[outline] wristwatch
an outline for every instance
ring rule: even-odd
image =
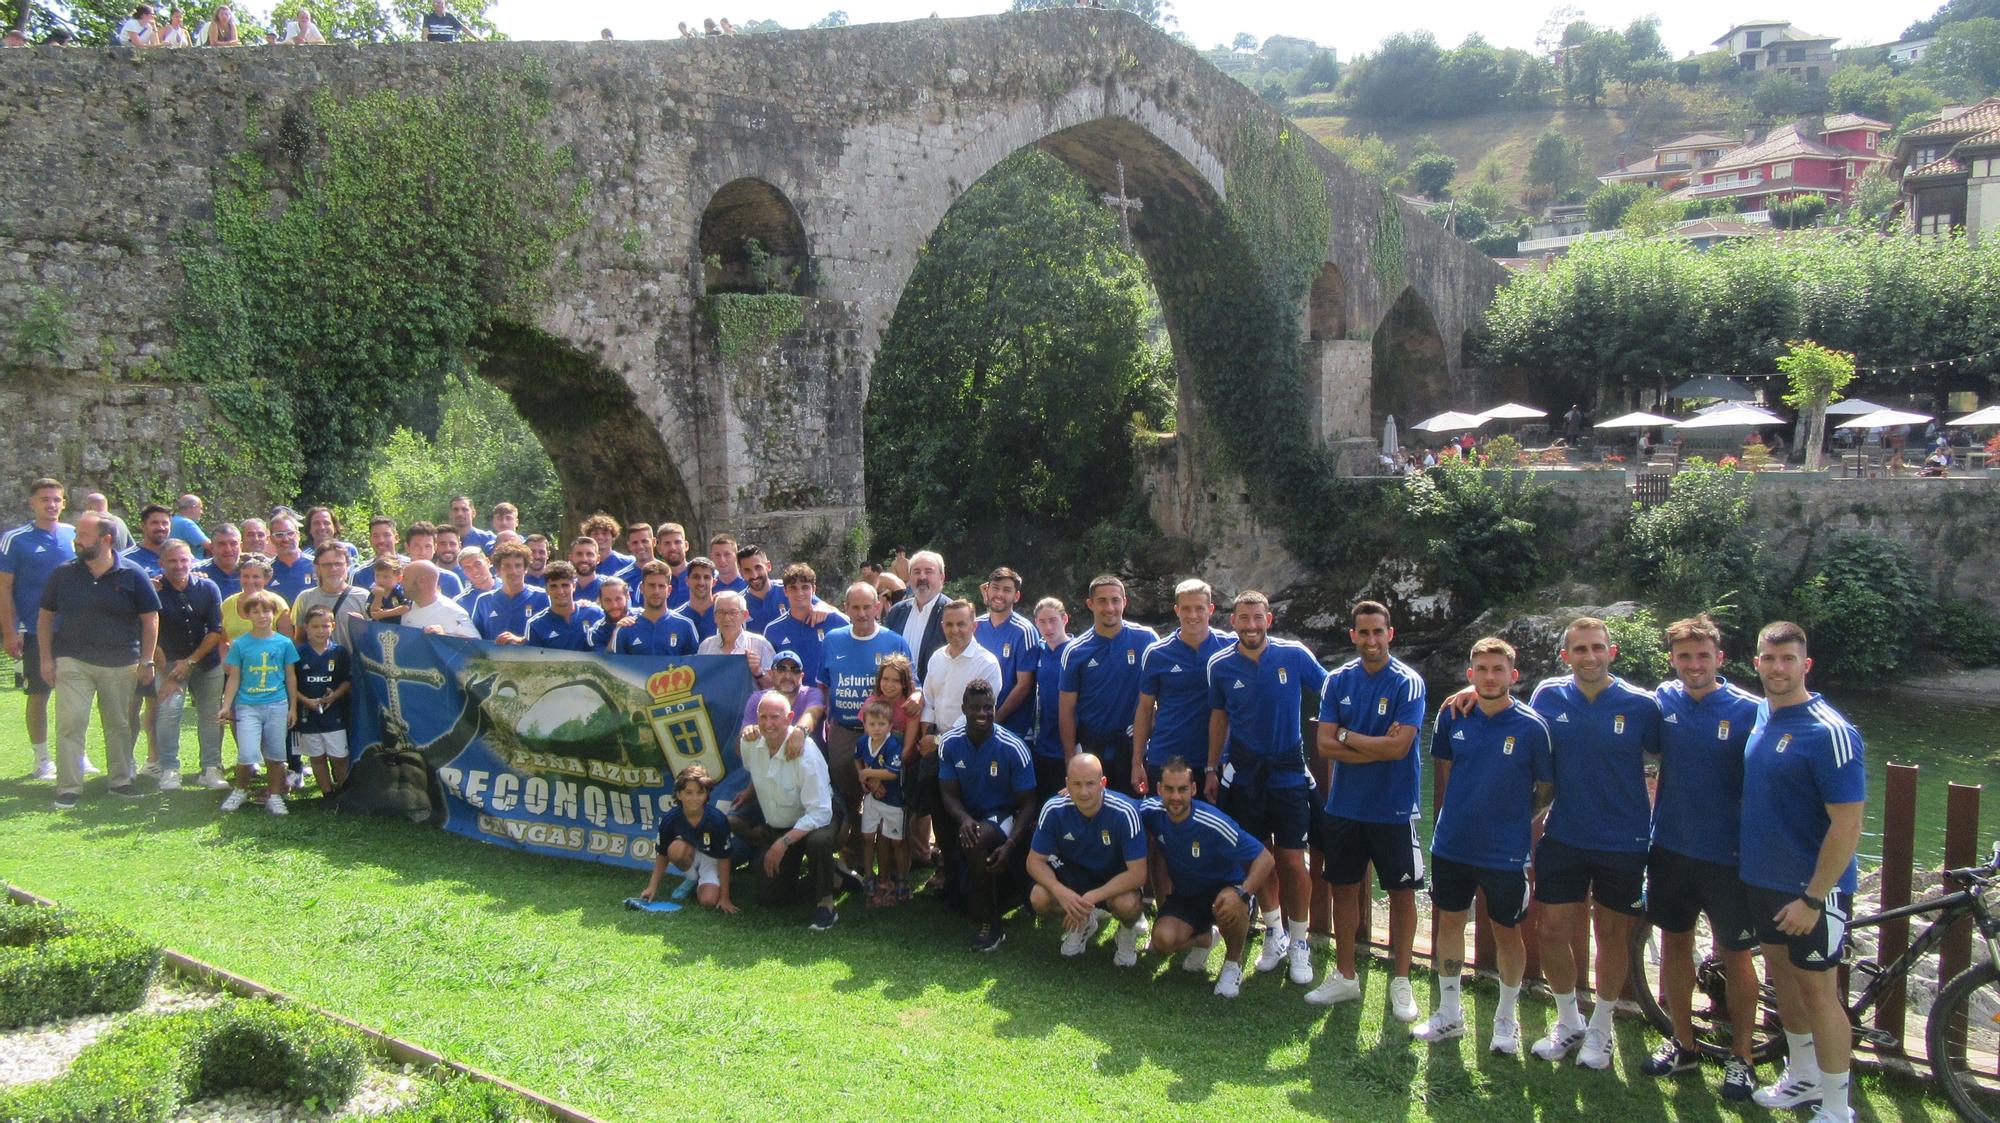
[[[1338,728],[1336,735],[1336,740],[1341,744],[1345,745],[1348,740],[1349,729],[1343,726]]]
[[[1826,901],[1824,897],[1816,898],[1805,892],[1801,892],[1798,899],[1817,911],[1825,912]]]
[[[1246,905],[1251,901],[1252,895],[1241,885],[1230,886]]]

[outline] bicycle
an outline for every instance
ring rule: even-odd
[[[1851,934],[1846,961],[1853,981],[1863,981],[1860,990],[1847,996],[1847,1013],[1859,1040],[1879,1047],[1899,1044],[1894,1035],[1865,1024],[1864,1017],[1880,1003],[1893,985],[1905,981],[1921,959],[1934,953],[1954,924],[1970,919],[1976,934],[1973,964],[1941,985],[1924,1027],[1930,1068],[1959,1116],[1974,1123],[2000,1122],[2000,915],[1992,898],[2000,885],[2000,843],[1986,865],[1944,871],[1945,891],[1907,905],[1851,920],[1849,934],[1876,928],[1891,920],[1935,914],[1935,918],[1889,965],[1858,957]],[[1697,927],[1697,960],[1693,1006],[1696,1042],[1685,1043],[1717,1061],[1731,1054],[1732,1035],[1722,962],[1706,932],[1705,921]],[[1661,1000],[1657,949],[1650,942],[1652,927],[1642,915],[1632,932],[1630,951],[1638,1006],[1662,1036],[1673,1035],[1671,1019]],[[1778,1024],[1774,993],[1767,980],[1760,985],[1760,1031],[1751,1052],[1758,1064],[1773,1060],[1783,1052],[1782,1037],[1769,1029]]]

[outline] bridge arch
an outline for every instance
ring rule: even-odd
[[[1449,351],[1431,306],[1413,287],[1405,287],[1373,330],[1372,340],[1373,362],[1370,418],[1373,432],[1380,432],[1391,414],[1403,428],[1421,418],[1454,407],[1454,388]]]
[[[709,197],[698,226],[698,250],[702,267],[704,293],[753,293],[779,291],[808,295],[813,273],[807,235],[798,211],[783,191],[763,179],[745,176],[726,183]]]

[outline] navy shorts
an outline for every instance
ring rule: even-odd
[[[1747,886],[1746,895],[1751,914],[1756,919],[1758,940],[1762,943],[1787,947],[1791,964],[1801,969],[1814,972],[1831,970],[1842,962],[1847,944],[1852,902],[1849,894],[1837,889],[1828,896],[1818,922],[1812,931],[1798,936],[1786,934],[1777,928],[1773,918],[1790,902],[1799,899],[1801,894],[1770,889],[1759,886]]]
[[[1744,951],[1758,946],[1757,925],[1753,920],[1745,887],[1735,866],[1707,861],[1655,846],[1649,857],[1645,899],[1647,919],[1665,933],[1691,932],[1700,914],[1707,914],[1715,942],[1729,951]]]
[[[1249,788],[1239,784],[1224,786],[1220,794],[1221,809],[1256,839],[1269,838],[1276,849],[1306,850],[1312,832],[1314,791],[1310,786]]]
[[[1422,848],[1414,820],[1394,823],[1364,821],[1329,815],[1323,821],[1319,843],[1324,856],[1323,877],[1330,885],[1343,886],[1358,884],[1363,880],[1366,866],[1373,862],[1381,889],[1390,892],[1424,888],[1425,876]]]
[[[1197,888],[1189,892],[1177,892],[1169,894],[1158,903],[1158,915],[1159,919],[1174,918],[1187,923],[1197,937],[1207,933],[1215,926],[1213,907],[1217,895],[1225,889],[1225,885],[1214,884]]]
[[[1067,862],[1058,865],[1051,857],[1050,862],[1052,870],[1060,884],[1078,894],[1087,893],[1100,887],[1112,879],[1115,875],[1090,870],[1075,863]]]
[[[1525,871],[1476,866],[1433,855],[1430,890],[1434,905],[1439,911],[1464,912],[1472,910],[1476,890],[1485,890],[1488,913],[1493,922],[1503,927],[1514,928],[1527,916],[1530,902],[1529,887]]]
[[[1624,915],[1637,917],[1643,909],[1647,854],[1596,850],[1573,846],[1545,836],[1534,853],[1535,882],[1534,899],[1552,905],[1579,903],[1587,900]]]
[[[46,696],[52,693],[52,684],[44,674],[41,665],[39,644],[36,634],[28,633],[23,636],[23,657],[20,662],[21,674],[21,685],[28,696]]]

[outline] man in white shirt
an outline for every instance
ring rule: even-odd
[[[761,635],[747,630],[748,606],[741,593],[732,590],[715,594],[714,602],[715,634],[702,640],[696,653],[702,655],[742,655],[748,659],[751,675],[757,689],[769,689],[773,684],[770,673],[775,661],[775,652],[770,643]]]
[[[902,636],[914,655],[913,666],[919,685],[928,688],[926,680],[931,655],[945,643],[938,618],[946,602],[941,595],[945,579],[945,566],[941,555],[927,550],[910,557],[909,564],[908,596],[892,605],[884,619],[885,626]]]
[[[442,595],[439,588],[439,569],[430,561],[413,561],[403,570],[402,583],[413,604],[411,610],[400,619],[403,626],[418,628],[429,634],[439,634],[471,638],[479,638],[467,611],[454,601]]]
[[[926,755],[934,751],[937,738],[962,720],[962,699],[966,685],[978,678],[991,684],[998,696],[1002,691],[1002,674],[997,659],[981,645],[975,643],[975,609],[970,601],[961,599],[942,605],[945,645],[931,654],[925,678],[923,718],[928,728],[922,748]]]
[[[313,44],[325,44],[325,38],[308,10],[302,8],[298,11],[296,19],[287,22],[284,33],[283,41],[290,45]]]
[[[788,698],[773,690],[759,700],[756,735],[739,743],[741,762],[751,781],[731,812],[731,830],[754,847],[767,847],[759,864],[766,878],[765,903],[780,906],[796,902],[803,887],[800,861],[809,859],[816,906],[809,929],[823,932],[836,924],[835,892],[859,885],[858,879],[840,862],[837,852],[841,820],[829,779],[825,758],[809,738],[801,751],[788,756],[782,748],[791,731]]]

